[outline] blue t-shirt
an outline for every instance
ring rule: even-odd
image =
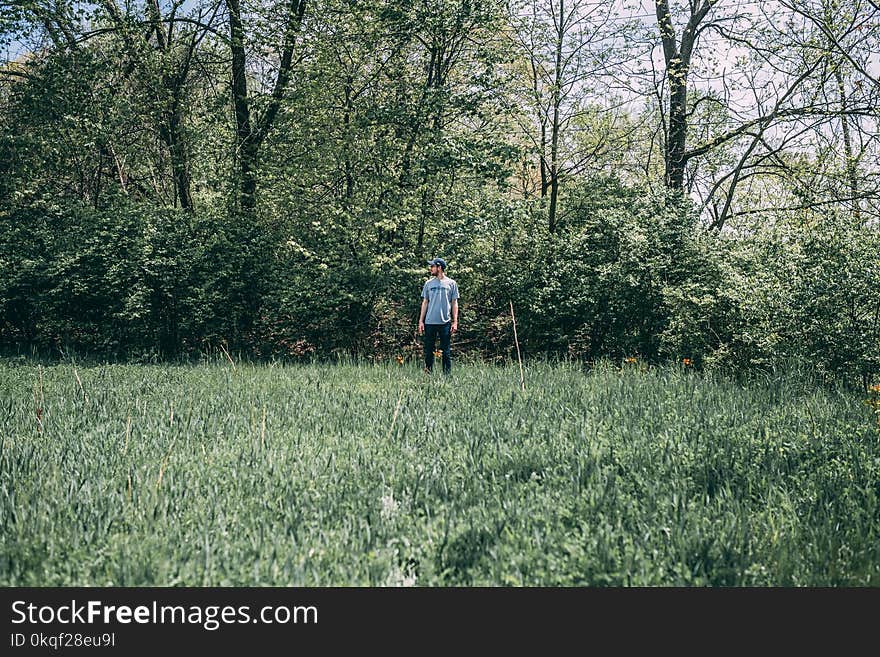
[[[453,279],[446,277],[440,279],[433,277],[424,284],[421,296],[428,301],[424,324],[445,324],[451,321],[451,302],[459,298],[457,283]]]

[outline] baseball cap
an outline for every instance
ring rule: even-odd
[[[428,261],[429,266],[430,265],[437,265],[441,267],[445,270],[447,266],[447,264],[445,260],[441,258],[435,258],[433,259]]]

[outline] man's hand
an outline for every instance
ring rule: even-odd
[[[418,327],[418,331],[419,335],[423,335],[425,328],[425,326],[423,321],[419,321]]]
[[[453,321],[451,327],[451,331],[452,333],[456,333],[458,329],[458,323],[457,321]]]

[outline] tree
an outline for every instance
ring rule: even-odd
[[[191,211],[194,206],[191,187],[190,150],[183,125],[187,101],[185,97],[192,64],[200,42],[210,33],[216,32],[213,24],[219,9],[219,0],[211,0],[208,4],[195,6],[192,16],[178,16],[182,2],[175,2],[164,16],[158,0],[147,0],[145,4],[146,20],[141,23],[137,16],[129,13],[130,5],[120,8],[115,0],[101,0],[100,4],[124,46],[128,59],[125,68],[125,77],[147,86],[155,103],[160,138],[168,150],[176,200],[184,210]]]
[[[237,142],[236,150],[240,208],[248,214],[256,208],[257,171],[261,146],[272,129],[291,77],[296,39],[304,18],[307,4],[307,0],[287,0],[281,4],[280,12],[282,19],[280,44],[270,43],[263,45],[270,50],[275,50],[279,56],[275,78],[265,107],[261,113],[254,114],[254,101],[260,94],[248,91],[248,63],[246,37],[240,0],[226,0],[230,33],[229,44],[231,56],[232,98],[236,126]],[[271,15],[279,8],[274,2],[259,8]]]
[[[670,0],[655,0],[656,14],[663,50],[668,88],[668,112],[664,126],[666,139],[665,154],[665,182],[668,187],[677,192],[684,190],[684,172],[687,159],[686,147],[688,127],[687,119],[688,107],[688,81],[694,49],[702,29],[701,24],[719,0],[690,0],[687,20],[679,41],[673,21]]]
[[[782,6],[764,25],[763,32],[739,29],[735,35],[730,28],[719,28],[719,34],[727,40],[736,39],[750,56],[741,70],[753,70],[751,78],[761,83],[749,85],[753,106],[737,114],[738,125],[731,125],[728,134],[740,133],[715,152],[733,156],[727,171],[706,186],[704,207],[712,207],[712,224],[721,228],[729,218],[777,210],[786,212],[831,203],[841,203],[858,216],[860,205],[876,197],[877,183],[872,177],[859,174],[859,167],[877,163],[877,132],[864,125],[876,116],[873,90],[852,75],[852,68],[843,57],[832,48],[827,36],[801,15]],[[835,3],[825,2],[825,12],[837,12]],[[736,103],[728,96],[725,109],[731,113]],[[848,24],[849,18],[844,11],[840,19]]]
[[[607,109],[599,102],[600,94],[608,90],[602,79],[603,74],[616,65],[622,53],[619,43],[626,38],[632,26],[620,17],[612,4],[582,0],[530,0],[513,5],[511,35],[520,56],[524,58],[528,88],[520,91],[527,112],[520,126],[538,160],[540,198],[546,199],[547,227],[552,234],[559,226],[559,204],[561,184],[565,178],[577,176],[612,147],[614,130],[603,131],[596,140],[579,138],[579,131],[591,119],[603,120],[595,114]]]
[[[833,81],[839,107],[839,121],[848,198],[844,203],[849,204],[856,219],[861,217],[861,204],[877,197],[877,186],[859,172],[860,163],[873,156],[877,165],[876,152],[877,130],[863,127],[863,120],[873,118],[876,125],[877,114],[850,111],[854,106],[876,107],[880,92],[880,78],[872,70],[870,54],[880,48],[880,5],[873,0],[859,0],[843,3],[838,0],[782,0],[781,4],[798,17],[803,19],[805,26],[814,32],[810,39],[799,42],[802,47],[824,50],[833,72]]]
[[[737,188],[745,181],[770,174],[784,165],[784,150],[803,147],[843,112],[849,116],[869,113],[871,107],[864,102],[842,106],[823,91],[834,79],[834,71],[826,56],[827,48],[818,49],[797,41],[797,31],[784,7],[759,7],[753,11],[741,4],[726,10],[717,0],[690,1],[682,17],[676,16],[667,1],[655,3],[665,69],[655,93],[661,101],[666,184],[676,198],[687,192],[699,196],[702,208],[710,212],[712,226],[720,230],[736,211]],[[697,59],[698,46],[710,34],[714,39],[712,51],[738,53],[734,62],[713,62],[713,52]],[[713,153],[717,165],[700,176],[698,161]],[[701,89],[696,98],[689,96],[699,64]],[[719,106],[718,112],[705,112],[703,106]],[[688,145],[698,136],[697,144]]]

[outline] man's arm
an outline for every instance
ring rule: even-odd
[[[418,328],[419,335],[424,332],[424,321],[428,305],[428,299],[422,298]]]
[[[458,300],[454,299],[451,303],[451,307],[452,321],[451,330],[453,333],[457,331],[458,325],[458,315],[459,309]]]

